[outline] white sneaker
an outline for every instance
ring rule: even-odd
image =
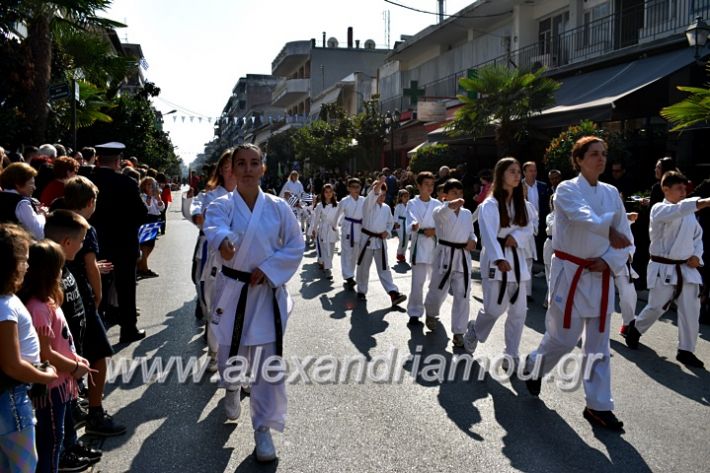
[[[254,433],[256,448],[255,447],[257,461],[262,462],[270,462],[276,460],[276,453],[269,427],[259,427]]]
[[[236,390],[226,390],[224,400],[224,404],[227,418],[232,421],[237,420],[240,416],[241,412],[240,397],[240,390],[238,389]]]
[[[475,330],[475,320],[470,320],[467,325],[467,330],[463,337],[464,345],[465,350],[470,354],[474,353],[478,345],[478,341]]]

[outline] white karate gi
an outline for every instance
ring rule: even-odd
[[[341,228],[341,269],[343,278],[346,279],[354,278],[356,265],[359,254],[359,244],[361,236],[362,221],[365,197],[358,197],[357,200],[348,195],[338,203],[338,212],[337,221]]]
[[[551,262],[550,304],[546,315],[546,332],[539,346],[527,359],[527,369],[531,369],[537,356],[543,356],[541,377],[552,370],[563,356],[573,350],[580,338],[584,334],[583,350],[585,355],[596,354],[604,357],[594,360],[589,377],[584,380],[586,404],[590,409],[602,411],[614,410],[611,392],[609,341],[610,314],[613,310],[614,296],[614,285],[610,279],[608,286],[608,302],[604,308],[605,324],[600,332],[600,313],[603,273],[583,270],[574,296],[569,329],[564,327],[564,312],[572,280],[578,268],[576,264],[553,255]],[[617,189],[600,181],[593,187],[582,175],[575,178],[562,182],[557,188],[554,199],[555,217],[553,243],[554,249],[583,259],[602,258],[609,265],[611,273],[617,273],[626,263],[629,249],[615,249],[610,246],[609,231],[611,226],[629,238],[631,233],[625,210]]]
[[[376,237],[371,237],[361,232],[359,252],[362,258],[357,267],[356,273],[357,293],[367,294],[370,266],[374,259],[379,279],[386,292],[390,293],[394,291],[398,292],[398,287],[394,284],[386,252],[386,240]],[[381,189],[372,188],[368,193],[363,206],[363,228],[374,233],[391,232],[393,220],[390,208],[386,203],[378,204],[377,199]],[[384,254],[384,268],[382,262],[382,255]]]
[[[631,233],[629,239],[632,245],[627,248],[628,256],[627,262],[619,272],[614,275],[615,286],[618,292],[620,312],[621,312],[623,325],[626,326],[633,320],[636,314],[637,294],[633,281],[634,279],[638,279],[639,276],[631,265],[635,251],[634,239]]]
[[[411,233],[410,229],[407,225],[407,205],[400,203],[396,205],[394,212],[394,223],[399,225],[395,231],[400,243],[397,248],[397,255],[400,256],[405,254]]]
[[[276,383],[269,383],[262,379],[262,365],[268,356],[277,352],[277,339],[274,317],[273,298],[277,301],[283,334],[293,304],[285,286],[298,270],[304,251],[304,242],[296,219],[287,203],[281,199],[260,191],[254,207],[251,211],[238,192],[218,199],[207,209],[204,231],[211,248],[217,250],[225,238],[229,238],[235,245],[238,253],[224,266],[251,274],[257,267],[266,275],[266,283],[248,287],[243,329],[238,353],[246,357],[256,378],[256,382],[252,386],[250,399],[253,428],[267,427],[283,431],[286,412],[286,393],[283,379]],[[232,339],[237,307],[244,283],[220,273],[217,283],[221,288],[220,297],[216,302],[212,320],[219,345],[218,362],[220,373],[224,377]],[[255,357],[257,346],[263,349],[261,357]],[[237,386],[226,384],[229,389]]]
[[[698,257],[702,266],[703,243],[702,238],[702,230],[694,214],[697,209],[697,198],[687,198],[677,204],[673,204],[665,200],[652,206],[650,220],[650,254],[674,260],[686,260],[693,256]],[[699,270],[682,263],[680,267],[683,281],[682,290],[676,302],[678,310],[679,350],[694,352],[699,330],[699,314],[700,310],[699,287],[703,282]],[[677,279],[676,266],[672,265],[649,261],[647,273],[647,283],[649,290],[649,301],[636,319],[635,326],[643,335],[657,319],[667,311],[663,307],[672,298]]]
[[[422,201],[418,196],[408,201],[407,208],[407,228],[411,233],[412,244],[410,250],[411,263],[412,267],[411,286],[407,307],[407,312],[410,317],[422,317],[425,311],[424,302],[424,288],[427,279],[431,279],[432,267],[436,245],[436,237],[427,237],[422,233],[424,229],[435,229],[436,225],[433,216],[433,211],[441,205],[441,201],[433,198],[426,202]],[[417,233],[411,229],[416,223],[419,227]]]
[[[314,231],[316,234],[316,246],[318,254],[318,261],[323,264],[324,270],[330,270],[332,267],[332,262],[335,249],[335,244],[338,238],[336,227],[338,208],[330,204],[325,205],[321,202],[316,206],[313,217],[314,227]]]
[[[481,342],[485,342],[499,317],[507,312],[505,327],[505,354],[517,359],[527,308],[527,282],[531,276],[525,256],[525,248],[534,231],[534,220],[526,204],[527,218],[527,225],[523,227],[513,224],[515,213],[512,203],[507,206],[511,224],[507,227],[501,228],[498,201],[490,195],[479,207],[479,226],[481,234],[482,248],[480,260],[483,294],[483,307],[479,310],[474,327],[477,339]],[[515,278],[515,266],[513,249],[509,247],[503,248],[498,240],[506,238],[511,235],[518,244],[517,252],[520,278],[519,285]],[[498,300],[501,289],[503,274],[494,262],[505,259],[511,266],[511,270],[507,273],[507,282],[502,300],[499,305]],[[516,290],[518,291],[516,300],[511,302]]]
[[[279,193],[279,197],[284,198],[285,193],[288,192],[300,198],[304,192],[304,188],[302,184],[299,180],[293,181],[289,178],[283,186]]]
[[[551,268],[550,270],[552,256],[554,251],[552,244],[554,232],[554,209],[551,209],[550,213],[546,217],[546,233],[547,237],[543,245],[543,260],[545,268],[545,276],[547,288],[545,299],[546,302],[549,306],[550,292],[550,280]]]
[[[472,283],[471,276],[472,272],[470,252],[465,249],[452,248],[443,244],[437,244],[431,280],[425,302],[426,313],[427,317],[438,317],[442,304],[451,287],[453,295],[453,303],[451,313],[451,329],[453,334],[464,334],[469,320],[471,287]],[[439,240],[459,244],[466,244],[470,240],[477,241],[474,231],[471,211],[462,207],[457,214],[445,203],[434,210],[434,219]],[[468,270],[464,272],[464,264]]]

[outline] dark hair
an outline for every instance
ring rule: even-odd
[[[88,206],[91,200],[98,198],[98,187],[90,180],[83,176],[76,176],[67,180],[64,187],[64,199],[65,207],[70,210],[81,210]]]
[[[535,162],[533,161],[526,161],[522,166],[522,171],[524,172],[528,166],[534,165],[537,166]]]
[[[55,159],[59,157],[65,156],[67,155],[67,151],[64,145],[57,143],[58,144],[54,144],[54,146],[57,152]]]
[[[583,159],[590,146],[595,143],[601,143],[606,151],[607,149],[607,145],[605,141],[599,137],[590,135],[579,138],[575,143],[573,147],[570,159],[572,167],[576,172],[580,172],[581,168],[577,162],[577,158]]]
[[[82,155],[86,161],[91,159],[96,155],[96,151],[95,148],[91,147],[85,147],[81,149],[81,151]]]
[[[61,246],[53,241],[47,239],[32,243],[29,249],[29,267],[19,294],[24,304],[33,297],[45,303],[51,298],[58,307],[63,303],[63,293],[61,285],[60,274],[65,262],[65,258]]]
[[[401,200],[404,195],[410,196],[409,195],[409,191],[406,189],[401,189],[398,191],[397,200],[397,204],[401,203]]]
[[[223,152],[218,161],[212,172],[211,176],[206,185],[206,190],[211,190],[215,189],[219,186],[224,187],[225,183],[224,178],[221,172],[223,166],[228,160],[233,167],[233,150],[234,149],[230,148]]]
[[[661,179],[661,187],[671,187],[677,184],[688,184],[688,178],[679,171],[672,170],[664,173]]]
[[[37,175],[37,171],[31,166],[25,163],[12,163],[4,169],[0,175],[0,186],[5,190],[15,190],[17,187],[25,185],[28,181]]]
[[[360,179],[356,178],[349,178],[347,182],[347,186],[349,187],[353,185],[357,185],[361,187],[362,185]]]
[[[44,229],[45,237],[54,241],[60,243],[67,238],[76,238],[84,233],[89,229],[89,225],[85,218],[78,214],[72,211],[63,209],[57,209],[47,216]]]
[[[415,180],[418,186],[422,184],[424,180],[429,179],[434,180],[435,182],[436,179],[432,172],[427,171],[423,171],[419,173],[418,173]]]
[[[139,172],[132,167],[131,166],[127,166],[122,169],[122,174],[123,174],[129,177],[134,180],[137,185],[139,182],[141,177]]]
[[[677,171],[677,167],[675,161],[672,157],[663,157],[657,161],[657,165],[660,165],[661,169],[661,176],[664,176],[667,172],[672,171]]]
[[[453,189],[458,189],[463,190],[464,188],[462,183],[457,179],[451,178],[453,179],[449,179],[444,183],[443,188],[443,192],[446,193]]]
[[[338,203],[334,188],[331,184],[324,184],[321,191],[320,196],[320,200],[324,207],[329,203],[336,207]],[[333,193],[330,202],[326,202],[325,191],[326,189],[330,189]]]
[[[498,161],[494,169],[494,179],[491,190],[492,197],[497,200],[498,204],[500,223],[501,228],[510,227],[511,221],[507,208],[507,192],[503,186],[505,172],[511,166],[516,164],[520,167],[518,160],[512,157],[505,157]],[[522,227],[526,226],[528,222],[527,208],[524,195],[523,186],[520,184],[512,190],[512,197],[515,216],[512,223]]]
[[[71,172],[76,173],[79,168],[79,162],[75,159],[71,157],[66,156],[62,156],[55,159],[53,163],[53,174],[56,179],[64,179],[68,177]]]
[[[18,291],[22,283],[22,277],[19,267],[20,262],[25,258],[31,242],[31,238],[27,231],[18,225],[14,224],[0,224],[0,260],[4,262],[0,267],[0,294],[4,295],[13,294]]]

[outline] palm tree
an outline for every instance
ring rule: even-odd
[[[24,111],[31,125],[33,142],[39,144],[45,140],[48,112],[48,93],[51,77],[53,38],[56,31],[63,30],[87,31],[92,28],[120,27],[125,25],[106,19],[97,17],[96,14],[110,6],[112,0],[57,0],[53,1],[31,0],[24,0],[13,5],[13,12],[19,21],[27,26],[27,36],[24,42],[27,61],[25,72],[32,82],[33,93],[25,96]]]
[[[466,94],[457,96],[463,105],[457,112],[455,119],[448,127],[456,135],[468,135],[475,139],[482,137],[488,128],[493,126],[499,155],[510,154],[514,141],[524,135],[529,118],[535,113],[554,104],[554,92],[561,86],[558,82],[543,76],[544,70],[530,71],[494,65],[480,68],[474,76],[460,79],[459,83]]]
[[[677,86],[678,90],[691,94],[681,101],[661,109],[660,115],[674,126],[670,131],[680,131],[697,124],[710,124],[710,83],[705,83],[706,88],[683,86]],[[710,63],[705,66],[710,76]]]

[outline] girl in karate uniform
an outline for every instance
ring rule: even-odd
[[[399,244],[397,248],[397,262],[404,262],[406,258],[405,254],[409,239],[409,235],[406,224],[407,218],[407,204],[410,198],[409,193],[406,189],[401,189],[398,191],[397,204],[394,210],[394,222],[393,229],[396,233],[399,240]]]
[[[224,404],[228,419],[235,420],[240,416],[240,389],[248,372],[252,374],[250,405],[258,461],[272,461],[277,457],[269,429],[284,430],[286,412],[285,370],[282,358],[283,336],[293,302],[286,290],[286,285],[299,268],[305,247],[298,222],[287,202],[280,198],[264,193],[260,188],[260,180],[266,170],[260,148],[251,144],[243,144],[236,147],[232,156],[233,172],[237,182],[236,190],[232,194],[216,200],[207,210],[204,231],[210,247],[219,251],[223,262],[217,283],[221,288],[212,313],[218,344],[218,364],[223,386],[227,389]]]
[[[325,184],[322,189],[318,205],[316,206],[313,217],[313,227],[311,236],[315,239],[318,253],[318,261],[325,273],[327,279],[332,279],[332,263],[335,250],[335,244],[338,239],[338,234],[336,229],[336,225],[338,210],[337,208],[338,204],[333,187],[329,184]]]

